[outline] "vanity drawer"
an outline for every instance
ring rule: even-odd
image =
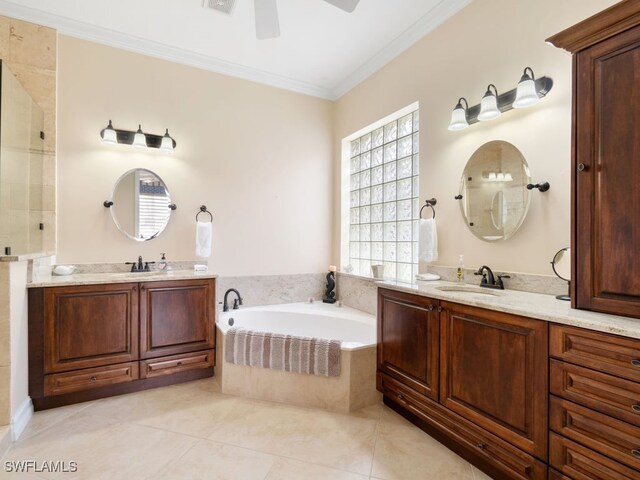
[[[595,452],[572,441],[562,437],[554,433],[550,433],[550,465],[567,476],[574,480],[637,480],[640,476],[639,472]]]
[[[640,428],[567,401],[552,396],[550,404],[550,425],[551,429],[598,452],[636,469],[640,469]]]
[[[168,375],[189,370],[210,368],[214,366],[215,360],[215,349],[185,354],[163,357],[150,360],[145,360],[140,362],[140,374],[141,378],[150,378],[159,376]]]
[[[447,412],[445,408],[431,401],[386,375],[378,373],[378,389],[389,399],[414,415],[438,429],[456,442],[508,476],[508,478],[526,480],[547,480],[547,467],[541,462],[517,448],[485,431],[455,414]]]
[[[640,427],[640,384],[609,375],[555,360],[550,361],[550,389],[553,394],[564,398]]]
[[[615,375],[633,381],[640,382],[640,340],[631,339],[572,327],[550,325],[550,356],[572,363]]]
[[[46,375],[44,385],[44,392],[45,396],[57,395],[101,387],[119,383],[130,382],[139,379],[139,372],[137,362],[127,363],[63,373]]]
[[[573,480],[568,477],[563,475],[557,471],[551,468],[549,470],[548,480]]]

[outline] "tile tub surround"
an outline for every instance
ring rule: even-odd
[[[377,311],[377,289],[376,280],[370,278],[339,272],[337,276],[337,299],[341,301],[347,306],[375,315]]]
[[[377,404],[380,400],[380,395],[376,389],[376,346],[347,351],[342,349],[340,355],[341,368],[340,377],[326,377],[288,372],[262,368],[237,365],[225,361],[225,348],[224,333],[219,327],[216,338],[216,357],[215,376],[221,387],[222,393],[244,397],[265,400],[292,405],[319,408],[333,411],[348,412]]]
[[[491,310],[513,314],[560,324],[568,325],[633,338],[640,338],[640,319],[598,313],[591,311],[571,309],[570,302],[558,300],[553,295],[548,295],[510,290],[494,290],[481,288],[476,285],[461,285],[475,290],[479,293],[468,293],[438,290],[437,287],[461,287],[459,283],[438,281],[434,282],[421,282],[417,285],[388,281],[378,282],[379,287],[415,294],[431,298],[484,308]],[[496,295],[486,295],[492,292]]]
[[[34,460],[39,462],[57,459],[78,462],[78,473],[59,476],[87,479],[126,478],[130,480],[212,479],[273,480],[409,480],[429,478],[441,480],[481,480],[489,478],[381,403],[350,414],[344,414],[223,395],[214,379],[205,380],[115,397],[36,413],[23,434],[4,457],[2,461]],[[15,474],[16,478],[36,479],[41,477]]]
[[[243,306],[257,306],[304,302],[311,298],[319,301],[324,294],[326,279],[326,273],[312,273],[310,274],[277,275],[224,277],[218,278],[218,285],[217,300],[221,309],[225,292],[230,288],[234,288],[239,291],[243,299]]]

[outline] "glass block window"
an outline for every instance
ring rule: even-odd
[[[350,159],[349,262],[355,274],[371,276],[371,265],[384,264],[384,277],[411,282],[417,272],[418,260],[419,179],[419,115],[417,110],[350,141]]]

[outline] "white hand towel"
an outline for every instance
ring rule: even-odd
[[[212,239],[212,222],[204,222],[196,221],[196,241],[195,252],[196,256],[203,258],[211,257]]]
[[[432,262],[438,260],[438,248],[436,222],[432,217],[431,219],[421,219],[419,226],[419,260],[426,262]]]

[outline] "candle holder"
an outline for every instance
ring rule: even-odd
[[[335,289],[336,285],[335,276],[335,271],[329,271],[326,276],[326,282],[325,295],[323,299],[323,303],[332,304],[336,302],[336,296]]]

